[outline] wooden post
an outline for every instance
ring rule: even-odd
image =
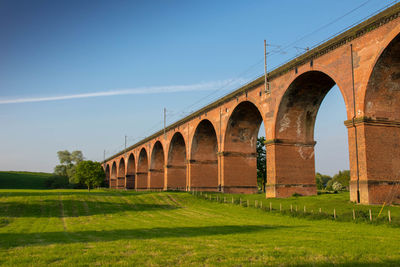
[[[239,203],[241,207],[242,203],[242,199],[240,197],[240,203]]]
[[[280,202],[280,213],[282,210],[282,204]]]
[[[247,198],[247,207],[249,207],[249,200]]]
[[[372,213],[370,208],[369,211],[370,221],[372,221]]]
[[[306,206],[304,206],[304,213],[306,213]]]
[[[391,221],[391,214],[389,209],[388,211],[388,219],[390,223]]]
[[[298,211],[297,204],[295,207],[295,211],[297,212]]]
[[[261,210],[263,207],[263,202],[261,200],[260,205]]]
[[[355,210],[353,208],[353,220],[355,220]]]
[[[232,204],[234,204],[234,199],[232,195]]]
[[[334,218],[336,221],[336,211],[334,207]]]
[[[256,199],[254,204],[255,208],[257,208],[258,204],[257,200]]]
[[[322,213],[322,209],[320,207],[319,209],[319,213]]]
[[[272,211],[272,203],[270,201],[270,211]]]
[[[293,207],[291,203],[290,208],[291,213],[293,211]]]
[[[224,203],[226,203],[226,197],[224,197]]]

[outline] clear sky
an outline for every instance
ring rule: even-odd
[[[283,47],[284,53],[278,53],[269,58],[269,69],[273,68],[305,49],[316,44],[392,2],[380,0],[346,0],[324,1],[318,0],[208,1],[43,1],[0,0],[0,170],[52,171],[57,162],[56,151],[61,150],[82,150],[87,159],[102,160],[104,148],[109,156],[123,148],[124,134],[128,135],[128,146],[162,127],[162,110],[166,106],[170,123],[263,74],[263,40],[267,39],[269,43]],[[316,171],[332,174],[341,169],[348,169],[347,131],[343,124],[346,117],[344,102],[338,88],[333,88],[325,99],[318,114],[315,132],[316,148]]]

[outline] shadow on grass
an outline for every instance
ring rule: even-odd
[[[9,190],[5,191],[0,191],[0,195],[4,197],[19,197],[42,196],[79,196],[83,195],[88,196],[110,196],[131,195],[137,195],[150,194],[155,192],[147,191],[143,191],[137,192],[133,190],[126,191],[122,190],[117,190],[91,191],[87,191],[80,189],[69,189],[65,190],[59,189],[37,190],[33,189],[29,190],[21,189],[15,189],[16,191]]]
[[[109,214],[128,211],[139,212],[159,210],[171,210],[179,208],[178,206],[166,204],[136,203],[131,204],[125,203],[94,201],[90,201],[72,200],[68,199],[62,200],[62,208],[60,200],[46,200],[39,202],[39,201],[31,203],[13,202],[0,202],[0,216],[13,217],[34,217],[38,218],[43,217],[60,217],[62,213],[61,208],[63,211],[63,217],[69,217],[92,216],[98,214]]]
[[[205,236],[223,235],[247,233],[277,229],[282,228],[294,228],[291,226],[279,226],[257,225],[223,225],[221,226],[184,227],[161,227],[151,228],[129,229],[123,229],[100,231],[58,232],[32,233],[0,233],[0,247],[6,248],[30,245],[40,245],[61,244],[85,242],[98,242],[124,240],[134,239],[139,240],[163,238],[183,238]]]

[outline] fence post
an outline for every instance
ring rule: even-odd
[[[232,195],[232,204],[234,204],[234,199]]]
[[[353,220],[355,220],[355,210],[353,208]]]
[[[372,221],[372,213],[370,208],[369,211],[370,221]]]
[[[391,221],[391,214],[389,209],[388,211],[388,216],[389,224]]]
[[[226,197],[224,197],[224,203],[226,203]]]
[[[290,208],[291,213],[293,211],[293,207],[291,203]]]
[[[280,202],[280,212],[282,212],[282,204]]]
[[[270,211],[272,211],[272,203],[270,201]]]
[[[255,204],[254,205],[256,209],[258,205],[258,204],[257,200],[255,200]]]
[[[319,213],[322,213],[322,209],[320,207],[319,209]]]
[[[247,207],[249,207],[249,200],[247,198]]]
[[[263,207],[263,202],[261,200],[260,205],[261,210]]]
[[[242,199],[240,197],[240,203],[239,203],[241,207],[242,203]]]
[[[334,207],[334,218],[336,221],[336,211]]]
[[[304,206],[304,213],[306,213],[306,206]]]

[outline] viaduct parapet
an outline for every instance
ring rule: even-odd
[[[314,126],[318,110],[323,99],[334,85],[338,85],[346,107],[347,119],[344,123],[347,128],[351,177],[350,186],[350,201],[367,204],[390,203],[400,203],[400,16],[400,3],[382,12],[273,71],[268,74],[270,92],[266,92],[263,76],[166,128],[166,133],[160,131],[113,156],[105,160],[104,165],[110,188],[145,190],[188,190],[217,191],[237,193],[257,193],[256,142],[260,124],[264,122],[266,140],[267,178],[267,197],[288,197],[295,193],[306,195],[316,195],[314,145]]]

